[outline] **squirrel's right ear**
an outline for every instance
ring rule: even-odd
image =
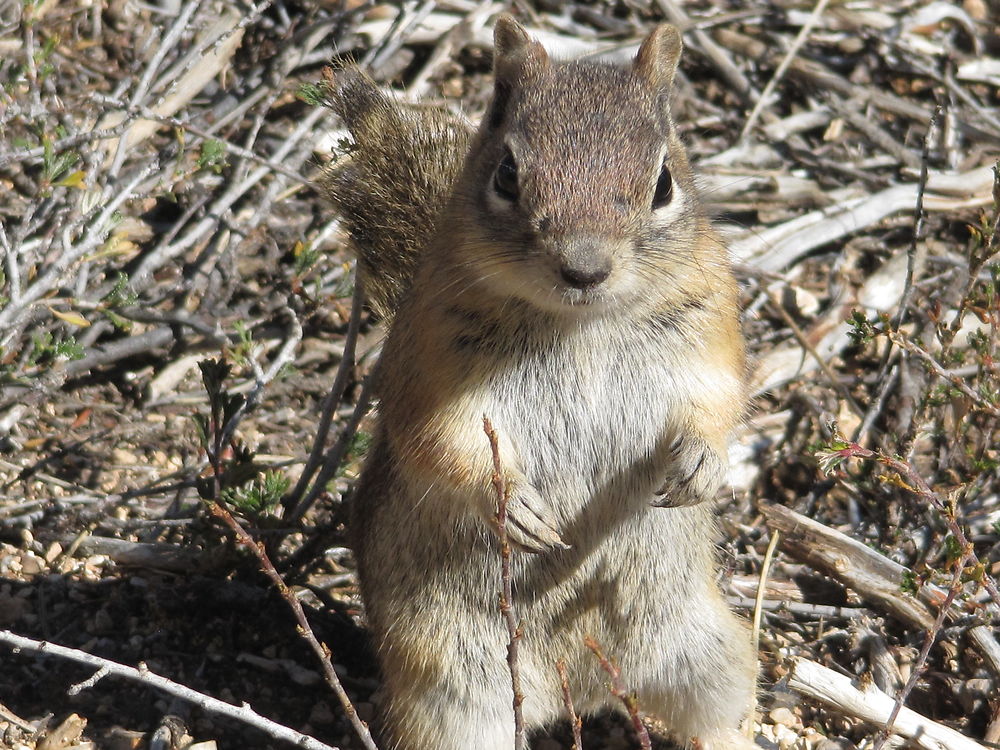
[[[494,73],[498,78],[544,70],[549,65],[549,57],[540,43],[530,37],[524,28],[510,14],[501,14],[496,20],[494,30]]]
[[[662,24],[656,27],[642,43],[633,62],[633,71],[644,80],[656,91],[666,91],[671,87],[683,46],[680,32],[674,25]]]
[[[521,25],[509,14],[502,14],[496,20],[494,30],[494,65],[495,87],[494,103],[490,113],[491,122],[497,124],[502,118],[509,92],[523,82],[544,72],[550,64],[550,59],[543,46],[531,37]]]

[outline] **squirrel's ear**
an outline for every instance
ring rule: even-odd
[[[510,14],[502,14],[497,19],[494,29],[494,72],[497,79],[506,80],[546,68],[549,63],[548,55],[540,43],[530,37],[523,27]]]
[[[668,24],[661,24],[654,29],[642,43],[633,62],[633,71],[642,78],[655,90],[662,91],[671,87],[683,45],[680,33],[675,26]]]
[[[486,120],[492,128],[498,127],[504,119],[511,92],[528,79],[535,77],[544,71],[550,64],[549,57],[540,43],[530,37],[523,28],[511,15],[503,14],[497,18],[494,29],[494,96],[488,112]]]

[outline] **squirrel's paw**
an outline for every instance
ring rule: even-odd
[[[506,529],[509,541],[514,545],[524,551],[534,553],[540,553],[558,549],[568,549],[569,545],[564,542],[556,529],[556,519],[537,490],[529,486],[522,486],[511,492],[507,503],[506,516]]]
[[[671,446],[672,471],[663,484],[656,492],[657,498],[651,504],[657,507],[673,507],[688,506],[714,499],[725,480],[728,472],[728,462],[701,438],[688,435],[678,437]]]

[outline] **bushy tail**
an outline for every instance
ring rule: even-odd
[[[365,288],[372,310],[390,320],[411,283],[421,255],[432,237],[435,225],[461,169],[473,133],[469,122],[444,110],[405,104],[383,94],[372,80],[356,66],[347,66],[328,75],[323,86],[326,103],[339,115],[352,135],[355,143],[324,172],[318,184],[326,196],[338,208],[355,245]]]

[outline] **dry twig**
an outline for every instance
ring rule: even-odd
[[[378,750],[371,735],[367,725],[358,715],[356,710],[334,669],[329,648],[320,642],[312,630],[301,604],[292,590],[288,588],[268,557],[262,544],[255,541],[234,518],[230,512],[217,502],[210,502],[209,507],[211,512],[231,530],[239,543],[256,557],[263,571],[292,610],[298,624],[300,633],[313,651],[319,661],[326,681],[337,697],[348,719],[362,743],[367,750]]]
[[[103,675],[115,675],[153,688],[194,704],[207,711],[233,719],[253,727],[275,738],[309,750],[337,750],[332,747],[301,733],[288,728],[254,712],[249,705],[235,706],[199,692],[153,673],[143,664],[136,668],[89,654],[83,651],[48,642],[31,639],[5,630],[0,632],[0,642],[6,643],[15,651],[26,650],[42,654],[49,654],[93,667],[98,670],[91,679],[79,684],[79,689],[92,687]]]
[[[651,750],[651,742],[649,734],[643,721],[643,716],[635,693],[629,691],[618,667],[605,656],[598,642],[588,635],[584,640],[584,644],[595,654],[601,666],[610,677],[609,688],[612,694],[621,701],[630,719],[642,750]]]
[[[861,689],[851,678],[807,659],[796,658],[791,661],[792,667],[788,682],[790,688],[850,716],[858,718],[881,728],[886,727],[896,702],[869,681]],[[985,750],[984,746],[961,734],[905,707],[899,711],[893,730],[925,750]]]
[[[509,637],[507,659],[512,682],[515,737],[515,750],[523,750],[527,747],[522,707],[524,696],[521,688],[520,671],[518,660],[518,645],[522,634],[521,625],[517,622],[513,608],[511,560],[511,548],[508,537],[506,524],[507,518],[508,489],[504,481],[499,451],[497,434],[488,417],[484,415],[483,420],[484,430],[490,443],[493,465],[492,483],[497,496],[497,508],[496,521],[500,544],[502,592],[500,598],[500,610],[505,621]]]
[[[575,711],[574,707],[568,679],[568,675],[565,661],[559,660],[556,664],[556,668],[560,678],[563,701],[567,713],[567,717],[570,722],[573,739],[572,750],[582,750],[582,738],[581,734],[582,726],[582,719]]]

